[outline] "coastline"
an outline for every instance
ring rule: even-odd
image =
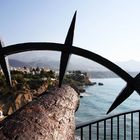
[[[80,99],[80,105],[78,111],[77,111],[75,116],[76,118],[76,122],[78,123],[82,122],[86,122],[87,120],[91,120],[100,118],[107,115],[106,114],[106,113],[113,102],[123,88],[124,88],[126,84],[125,80],[124,82],[121,78],[105,78],[103,79],[97,78],[95,79],[89,79],[93,82],[103,82],[104,84],[104,86],[100,86],[96,85],[92,86],[87,86],[86,88],[86,92],[82,94],[84,94],[83,98]],[[119,106],[112,112],[108,115],[119,113],[126,111],[128,111],[138,109],[140,108],[140,100],[139,96],[135,91],[126,101]],[[136,105],[137,103],[137,107]]]

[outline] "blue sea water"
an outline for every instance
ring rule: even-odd
[[[113,102],[121,91],[126,85],[126,82],[119,78],[111,78],[107,79],[91,79],[92,82],[97,82],[97,84],[93,86],[87,86],[86,89],[86,93],[82,93],[84,97],[80,99],[80,105],[78,110],[76,113],[76,124],[80,124],[80,123],[92,121],[97,120],[102,118],[107,117],[106,113],[112,104]],[[109,114],[108,115],[112,115],[129,111],[140,109],[140,97],[138,93],[134,91],[125,101]],[[137,113],[134,117],[134,124],[132,124],[136,126],[133,132],[136,135],[133,137],[135,140],[139,139],[138,135],[139,129],[137,125],[139,121],[138,122],[138,117]],[[130,119],[131,121],[130,116],[127,116],[128,123],[126,129],[126,138],[127,140],[131,139],[131,130],[130,125],[131,127]],[[123,139],[123,125],[122,127],[123,123],[122,124],[120,123],[120,136],[122,136],[120,139],[121,140]],[[84,136],[84,140],[88,140],[88,131],[87,129]],[[99,138],[100,140],[104,140],[104,135],[101,131],[101,134]],[[110,132],[108,132],[107,135],[107,139],[110,140]],[[79,136],[79,132],[77,130],[76,136],[77,134],[77,139],[80,140]],[[116,140],[117,138],[116,134],[113,135],[114,138],[112,139]],[[104,84],[103,86],[99,86],[98,83],[100,82]],[[102,124],[100,125],[101,129],[103,128]],[[120,117],[120,122],[123,118]],[[115,132],[116,128],[116,126],[114,129]],[[96,139],[95,136],[94,139]],[[95,131],[94,129],[93,132]]]
[[[86,93],[82,94],[84,95],[84,97],[80,99],[80,106],[77,112],[76,113],[76,123],[78,124],[82,122],[90,121],[91,120],[96,120],[105,117],[108,110],[111,105],[122,89],[126,86],[126,82],[123,80],[119,78],[110,78],[106,79],[91,79],[92,82],[97,82],[97,84],[93,86],[87,86],[86,89]],[[111,115],[128,111],[130,111],[136,109],[140,109],[140,97],[137,92],[134,91],[130,97],[128,98],[119,106],[113,111],[108,115]],[[103,86],[99,86],[98,83],[100,82],[104,84]]]

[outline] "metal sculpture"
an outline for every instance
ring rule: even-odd
[[[113,110],[119,105],[132,94],[135,89],[140,95],[140,73],[134,78],[131,76],[125,71],[115,64],[103,57],[99,55],[84,49],[76,47],[72,45],[73,42],[74,30],[76,18],[76,13],[75,11],[69,30],[64,44],[54,43],[25,43],[12,45],[5,47],[2,46],[2,43],[0,43],[0,61],[1,67],[3,71],[8,84],[11,86],[12,86],[10,73],[9,66],[6,60],[6,56],[17,53],[21,52],[37,50],[45,50],[60,51],[61,53],[60,69],[59,82],[59,87],[61,87],[61,86],[65,72],[67,67],[68,61],[70,57],[70,54],[73,54],[81,56],[96,62],[104,66],[112,71],[122,78],[122,79],[126,81],[127,85],[126,86],[120,93],[114,102],[109,109],[107,113],[111,112]]]

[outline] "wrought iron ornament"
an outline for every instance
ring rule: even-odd
[[[113,110],[131,95],[135,89],[140,95],[140,73],[134,78],[121,68],[112,62],[101,56],[95,53],[89,51],[72,45],[73,43],[74,30],[76,18],[76,13],[78,12],[75,12],[69,29],[67,35],[66,39],[64,44],[56,43],[39,42],[37,43],[26,43],[18,44],[7,46],[3,46],[1,40],[0,43],[0,61],[1,67],[5,76],[7,83],[10,86],[12,86],[11,78],[8,61],[8,57],[6,56],[17,53],[22,52],[37,50],[48,50],[57,51],[61,52],[60,68],[59,81],[59,87],[61,87],[63,80],[64,75],[68,64],[69,59],[71,54],[73,54],[84,57],[91,60],[96,62],[100,64],[109,69],[115,73],[124,80],[127,82],[126,87],[122,90],[109,109],[107,113],[107,114],[111,112]]]

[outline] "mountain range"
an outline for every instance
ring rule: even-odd
[[[47,67],[51,69],[58,70],[59,68],[60,62],[60,58],[59,60],[51,59],[46,59],[46,58],[44,59],[40,58],[35,60],[29,61],[23,61],[15,59],[9,59],[9,62],[10,66],[17,67],[24,67],[22,66],[31,67]],[[80,57],[81,58],[71,58],[68,64],[68,70],[74,70],[91,71],[108,71],[108,69],[95,62],[85,59],[84,59]],[[131,61],[117,62],[116,63],[116,64],[125,70],[128,71],[136,72],[137,70],[139,73],[140,69],[140,61],[139,61],[129,60]]]

